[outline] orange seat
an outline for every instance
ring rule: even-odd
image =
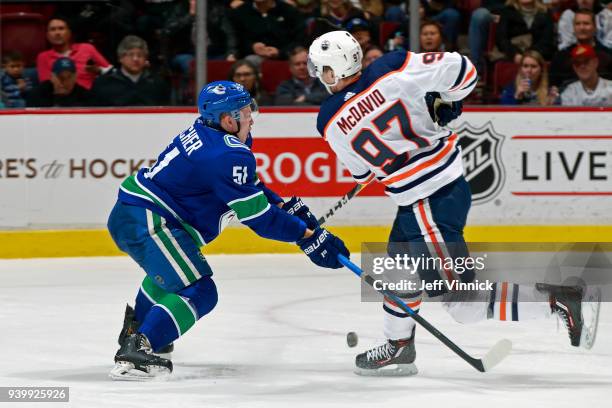
[[[11,51],[18,51],[23,55],[24,61],[27,66],[31,66],[35,65],[37,55],[47,48],[46,41],[46,27],[45,20],[42,14],[19,12],[17,13],[9,13],[0,15],[0,51],[4,52]]]
[[[282,81],[290,79],[292,77],[289,69],[289,65],[288,61],[274,60],[264,60],[261,65],[262,80],[261,81],[262,87],[270,94],[274,94],[278,86]]]

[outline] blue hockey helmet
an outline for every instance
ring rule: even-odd
[[[240,118],[240,110],[250,105],[253,111],[257,111],[257,106],[250,94],[242,85],[231,81],[216,81],[208,84],[200,91],[198,98],[198,110],[203,121],[208,125],[219,127],[222,114],[228,114],[238,122]]]

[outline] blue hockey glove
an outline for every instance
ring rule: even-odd
[[[462,101],[447,102],[442,100],[439,92],[426,92],[425,99],[429,113],[434,122],[441,126],[445,126],[450,122],[460,116],[462,112]]]
[[[301,198],[295,196],[283,204],[282,209],[288,213],[297,217],[304,221],[309,229],[314,230],[319,227],[318,219],[312,214],[307,206],[303,202]]]
[[[321,267],[335,269],[344,267],[338,259],[339,254],[349,257],[350,253],[342,240],[323,228],[316,229],[311,237],[302,239],[297,241],[298,245],[310,259],[312,262]]]

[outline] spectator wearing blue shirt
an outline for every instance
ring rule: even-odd
[[[32,88],[32,84],[29,78],[24,77],[24,64],[22,56],[19,52],[9,52],[3,56],[2,63],[4,73],[1,78],[2,101],[6,108],[22,108],[26,106],[25,96]]]

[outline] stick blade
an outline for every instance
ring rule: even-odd
[[[502,339],[496,343],[482,359],[482,364],[485,372],[489,371],[498,364],[509,355],[512,349],[512,342],[507,339]]]

